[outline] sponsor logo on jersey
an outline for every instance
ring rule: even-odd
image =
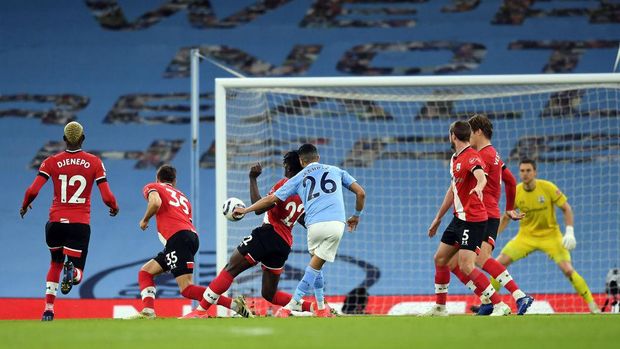
[[[538,197],[538,202],[540,203],[544,203],[545,201],[544,195],[543,197],[542,195]]]

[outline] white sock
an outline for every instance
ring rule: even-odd
[[[292,311],[302,311],[302,307],[303,299],[302,302],[298,302],[292,298],[287,305],[284,306],[284,309],[285,308]]]
[[[238,312],[239,308],[237,303],[234,300],[231,304],[231,310],[235,312]]]
[[[512,293],[513,298],[516,300],[517,300],[526,296],[526,294],[522,291],[519,289],[518,289]]]
[[[204,299],[211,304],[217,304],[218,298],[219,300],[220,295],[214,292],[208,287],[207,287],[203,294],[203,299]]]

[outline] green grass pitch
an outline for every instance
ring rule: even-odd
[[[171,319],[141,320],[58,320],[47,323],[36,321],[0,321],[0,348],[78,348],[82,349],[159,348],[285,348],[289,349],[302,348],[372,348],[377,349],[400,348],[473,348],[476,342],[485,341],[486,345],[477,348],[517,348],[524,349],[537,348],[588,349],[619,348],[620,316],[566,315],[538,316],[533,315],[521,317],[514,316],[499,318],[460,316],[444,318],[392,317],[342,317],[330,319],[310,318],[291,318],[287,319],[261,318],[251,319],[231,318],[183,320]]]

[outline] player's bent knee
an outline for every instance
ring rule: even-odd
[[[500,254],[498,258],[496,260],[501,264],[504,266],[507,266],[512,263],[512,259],[508,256],[504,254]]]
[[[565,277],[570,278],[575,271],[570,263],[566,262],[563,262],[559,264],[559,266],[565,276]]]
[[[450,261],[446,256],[438,254],[436,254],[435,253],[434,258],[435,265],[441,266],[445,266],[449,264]]]
[[[261,296],[266,300],[270,302],[272,301],[276,293],[276,289],[272,287],[263,287],[261,291]]]

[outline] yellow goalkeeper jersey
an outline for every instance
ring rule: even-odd
[[[515,206],[522,212],[526,214],[524,218],[520,221],[520,226],[518,234],[523,237],[532,237],[536,238],[551,237],[561,235],[555,212],[555,206],[560,207],[564,205],[567,201],[567,197],[560,191],[556,185],[549,181],[536,179],[536,188],[532,191],[525,191],[523,183],[518,184],[516,188]]]

